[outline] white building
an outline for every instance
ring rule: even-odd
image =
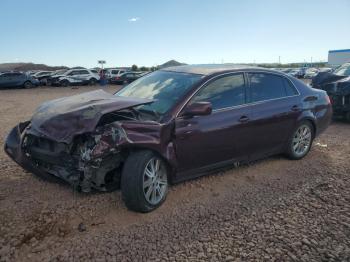
[[[347,62],[350,62],[350,49],[344,49],[342,50],[330,50],[328,53],[328,64],[333,67],[341,65]]]

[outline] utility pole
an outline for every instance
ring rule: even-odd
[[[279,55],[279,64],[281,64],[281,57]]]

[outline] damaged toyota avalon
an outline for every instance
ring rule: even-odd
[[[242,66],[199,65],[168,68],[151,73],[133,82],[114,94],[100,90],[49,101],[39,106],[29,121],[21,123],[12,129],[6,140],[5,151],[16,162],[25,169],[41,176],[54,176],[62,179],[84,192],[93,190],[108,191],[120,187],[125,204],[129,209],[140,212],[152,211],[163,203],[167,195],[169,185],[206,174],[222,168],[282,153],[293,159],[301,159],[309,152],[314,138],[326,129],[331,120],[332,110],[329,98],[325,91],[313,89],[293,77],[271,70]]]

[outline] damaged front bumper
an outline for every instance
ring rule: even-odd
[[[85,140],[70,144],[60,143],[27,132],[30,128],[30,121],[19,124],[13,128],[7,137],[4,147],[5,152],[17,163],[25,169],[41,177],[46,177],[50,175],[60,178],[72,185],[76,186],[85,192],[89,192],[93,188],[102,191],[106,191],[111,190],[119,186],[120,169],[119,168],[123,157],[117,149],[117,142],[121,137],[119,129],[108,127],[97,129],[95,134],[90,134]]]

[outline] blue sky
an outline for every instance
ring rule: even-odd
[[[108,0],[101,1],[93,0],[0,0],[0,62],[25,62],[44,63],[50,65],[58,65],[95,67],[98,59],[105,59],[109,67],[135,64],[140,65],[153,66],[172,59],[188,63],[220,63],[277,62],[280,55],[282,63],[305,61],[326,61],[328,50],[350,48],[350,0],[311,0],[307,1],[297,0],[247,0],[243,1],[225,0],[133,0],[126,1]]]

